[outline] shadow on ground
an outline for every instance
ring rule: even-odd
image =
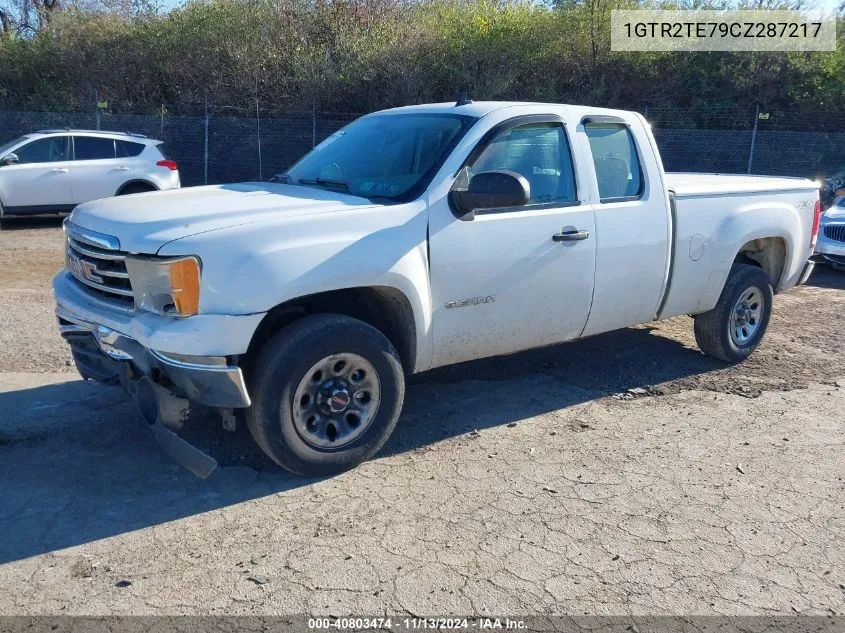
[[[62,227],[61,226],[66,216],[62,215],[60,216],[15,216],[3,218],[2,226],[2,230],[7,231]]]
[[[836,270],[826,265],[816,265],[813,273],[807,282],[807,286],[813,286],[841,290],[845,290],[845,270]]]
[[[191,439],[220,460],[222,466],[205,482],[192,476],[161,453],[130,401],[119,390],[80,380],[0,393],[0,455],[0,564],[81,544],[303,486],[314,482],[287,474],[264,460],[243,428],[234,435],[220,430],[216,416],[203,419],[202,430],[193,430]],[[405,408],[395,433],[379,457],[394,456],[472,431],[496,427],[637,386],[647,386],[716,369],[723,365],[677,342],[655,334],[646,328],[635,328],[503,358],[461,364],[414,377],[408,388]]]

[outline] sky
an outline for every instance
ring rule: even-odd
[[[835,12],[838,8],[838,4],[839,4],[838,0],[820,0],[818,3],[818,8],[827,11],[833,11]]]

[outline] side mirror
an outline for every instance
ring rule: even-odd
[[[466,179],[465,173],[460,176],[451,192],[452,202],[459,212],[461,219],[473,219],[473,212],[478,209],[491,209],[523,206],[530,198],[530,185],[525,177],[515,172],[506,170],[479,173],[472,177],[466,186],[462,186]]]
[[[0,159],[0,166],[5,166],[19,163],[19,159],[17,155],[13,153],[9,153]]]

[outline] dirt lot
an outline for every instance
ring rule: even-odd
[[[748,362],[731,368],[702,356],[694,347],[691,320],[686,317],[498,360],[464,364],[414,379],[397,431],[379,458],[343,475],[325,480],[300,480],[268,466],[241,431],[235,437],[213,428],[198,437],[223,465],[208,481],[198,480],[164,458],[122,392],[78,380],[54,324],[48,279],[62,265],[61,231],[57,222],[21,224],[0,234],[0,588],[0,613],[103,614],[256,613],[387,614],[702,614],[845,613],[845,275],[822,269],[807,286],[778,297],[766,342]]]

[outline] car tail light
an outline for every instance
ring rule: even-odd
[[[172,160],[166,160],[161,160],[156,163],[157,166],[165,167],[172,171],[178,171],[178,166],[176,162]]]
[[[811,250],[815,248],[817,242],[820,225],[821,215],[821,204],[820,200],[816,200],[814,208],[814,214],[812,230],[811,235],[810,246]]]

